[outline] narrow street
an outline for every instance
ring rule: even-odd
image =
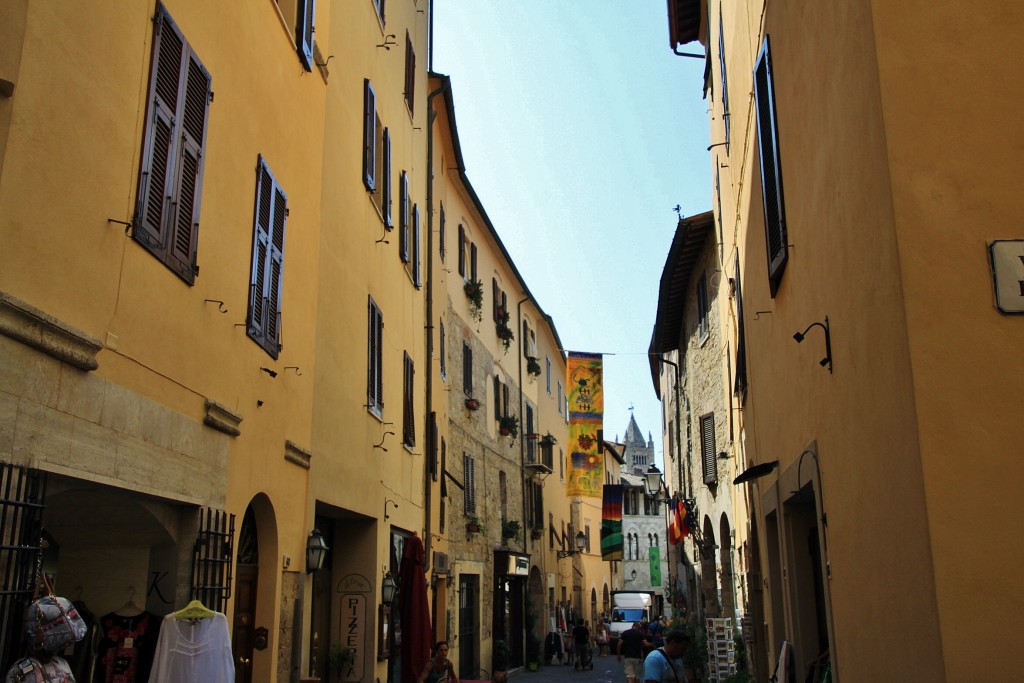
[[[623,663],[614,656],[595,656],[593,660],[593,670],[577,671],[574,666],[566,664],[562,665],[556,664],[542,667],[536,671],[530,671],[524,668],[514,672],[509,676],[517,683],[624,683],[625,679]]]

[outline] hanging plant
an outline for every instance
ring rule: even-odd
[[[535,377],[539,376],[542,372],[540,364],[537,358],[529,357],[527,359],[527,372],[531,375]]]
[[[511,436],[514,440],[518,435],[518,431],[519,425],[518,418],[514,415],[507,415],[500,418],[499,423],[499,431],[502,436]]]
[[[499,323],[496,330],[498,338],[501,339],[504,349],[507,353],[514,338],[514,334],[511,328],[504,323]]]
[[[518,536],[521,530],[521,526],[519,522],[515,520],[508,520],[502,519],[502,537],[503,541],[515,538]]]
[[[470,311],[472,318],[479,322],[482,320],[483,284],[481,280],[470,280],[465,283],[464,288],[465,293],[469,301]]]
[[[465,401],[466,408],[471,411],[475,411],[479,409],[480,405],[479,400],[475,398],[466,398]]]

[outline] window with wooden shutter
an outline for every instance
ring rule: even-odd
[[[738,254],[735,263],[735,291],[737,326],[736,372],[734,388],[734,394],[740,398],[741,404],[743,399],[747,385],[747,379],[745,349],[745,334],[743,313],[742,288]]]
[[[445,327],[443,321],[439,323],[439,350],[438,355],[439,359],[440,377],[443,382],[446,378],[446,340]]]
[[[494,401],[493,403],[494,407],[494,420],[500,420],[503,415],[500,401],[502,386],[501,380],[499,375],[495,375],[493,379]]]
[[[730,115],[728,91],[725,50],[724,41],[724,25],[721,10],[721,2],[719,8],[719,39],[718,43],[719,53],[719,62],[722,94],[723,118],[726,154],[729,154],[730,142]]]
[[[420,213],[418,207],[414,205],[412,213],[412,259],[413,281],[417,289],[422,287],[421,277],[420,248],[421,233],[420,218]]]
[[[475,243],[470,243],[470,280],[474,282],[478,281],[477,256],[477,247]]]
[[[405,101],[408,107],[410,114],[414,114],[416,59],[411,37],[407,31],[406,38],[406,50],[404,94]]]
[[[473,397],[473,361],[472,350],[468,343],[464,342],[463,349],[463,386],[464,392],[468,397]]]
[[[496,278],[492,278],[492,320],[497,323],[499,320],[500,296],[500,290],[498,286]]]
[[[475,478],[475,458],[468,453],[464,453],[464,512],[468,515],[475,515],[476,511]]]
[[[383,320],[381,311],[370,296],[368,307],[368,370],[367,393],[367,408],[379,416],[383,413],[382,347],[383,331]]]
[[[705,484],[717,484],[717,452],[715,440],[715,430],[714,413],[708,413],[700,418],[701,449],[702,459],[703,479]]]
[[[196,259],[205,142],[211,93],[211,77],[164,8],[159,5],[154,20],[154,36],[147,111],[138,188],[136,214],[133,224],[133,238],[189,284],[193,284],[197,272]]]
[[[372,0],[378,15],[380,21],[383,26],[385,23],[385,0]]]
[[[380,195],[381,199],[381,204],[380,208],[383,216],[384,223],[387,230],[392,230],[394,226],[392,214],[392,186],[391,143],[389,129],[384,128],[382,136],[382,150],[381,157],[382,163],[380,183],[381,189]]]
[[[399,241],[400,257],[403,263],[409,263],[409,228],[410,216],[409,193],[409,184],[407,172],[403,170],[400,175],[400,186],[399,190],[400,194],[399,213]]]
[[[414,402],[414,367],[412,359],[407,352],[404,355],[404,378],[403,401],[403,441],[404,445],[411,448],[415,445],[415,425]]]
[[[697,314],[697,333],[699,341],[702,342],[708,338],[710,329],[709,320],[709,308],[706,273],[702,273],[697,283],[696,292]]]
[[[445,261],[446,251],[446,230],[445,211],[443,202],[440,202],[439,215],[439,256],[442,263]]]
[[[460,224],[458,228],[458,271],[461,276],[465,277],[467,273],[466,244],[466,238],[464,225]]]
[[[375,91],[369,79],[364,79],[364,87],[363,142],[364,146],[363,161],[363,183],[370,192],[374,192],[376,188],[376,161],[377,157],[376,140],[376,96]]]
[[[314,16],[315,0],[297,0],[296,44],[299,57],[305,71],[312,71],[313,63],[313,52]]]
[[[754,74],[754,91],[756,103],[761,183],[765,224],[769,282],[771,297],[776,295],[788,258],[788,240],[784,206],[775,94],[769,38],[766,36],[756,62]]]
[[[258,343],[274,358],[278,358],[280,347],[280,336],[283,260],[286,221],[287,217],[287,198],[261,155],[258,159],[254,220],[253,248],[251,264],[250,291],[247,321],[247,335]]]

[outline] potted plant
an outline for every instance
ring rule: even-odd
[[[480,405],[479,400],[475,398],[470,397],[465,399],[465,404],[467,409],[471,411],[475,411],[479,409]]]
[[[492,651],[492,683],[505,683],[507,676],[507,669],[509,665],[511,652],[508,642],[502,639],[498,639],[493,642]]]
[[[503,347],[506,352],[508,351],[514,338],[514,334],[511,328],[505,323],[501,323],[499,322],[496,329],[497,335],[502,342]]]
[[[339,641],[334,641],[331,646],[328,656],[329,671],[334,680],[340,681],[343,675],[355,662],[355,650],[341,645]]]
[[[503,542],[517,537],[521,530],[521,526],[519,522],[515,520],[507,520],[503,518],[502,521],[502,538]]]
[[[482,320],[483,285],[482,280],[470,280],[465,283],[464,288],[465,293],[469,301],[471,316],[478,322]]]
[[[472,516],[467,523],[466,527],[468,533],[485,533],[484,527],[480,522],[476,516]]]
[[[543,535],[543,528],[539,527],[535,527],[530,529],[530,535],[532,540],[540,540]]]
[[[513,415],[505,415],[499,419],[499,431],[502,436],[511,436],[514,440],[518,435],[518,430],[519,424],[517,416]]]
[[[527,373],[535,377],[539,376],[542,372],[539,360],[533,357],[527,357]]]

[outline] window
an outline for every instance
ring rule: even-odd
[[[736,361],[736,372],[734,388],[734,394],[743,399],[747,384],[745,349],[745,338],[741,280],[738,253],[735,262],[735,285],[736,315],[738,323]]]
[[[719,61],[722,95],[723,115],[726,154],[729,154],[730,138],[730,117],[725,54],[724,39],[724,27],[720,3],[719,10]]]
[[[412,359],[407,352],[404,355],[403,419],[403,444],[411,449],[415,445],[415,424],[414,401],[414,367]]]
[[[699,341],[704,342],[709,337],[709,312],[706,274],[702,273],[698,281],[696,290],[697,316],[697,330]]]
[[[529,528],[533,529],[542,530],[544,523],[543,486],[541,482],[531,479],[527,481],[527,521]]]
[[[197,273],[196,258],[205,143],[211,88],[211,77],[164,8],[158,5],[154,26],[153,52],[149,83],[148,108],[144,133],[133,238],[187,283],[193,284]]]
[[[385,24],[385,0],[372,0],[373,4],[375,8],[380,21],[383,24]]]
[[[363,161],[363,182],[367,189],[372,193],[376,191],[377,173],[376,161],[377,157],[376,134],[377,119],[376,110],[376,96],[375,91],[369,79],[364,79],[364,89],[363,142],[364,146]]]
[[[772,297],[776,295],[788,258],[788,240],[783,197],[783,188],[777,122],[777,115],[769,39],[767,35],[757,59],[754,74],[754,91],[756,103],[762,195],[765,221],[766,242],[770,291]]]
[[[557,385],[557,389],[558,411],[560,415],[563,413],[563,405],[564,401],[563,396],[563,389],[562,382],[558,380]]]
[[[399,243],[400,257],[403,263],[409,263],[410,259],[409,238],[410,220],[409,184],[407,172],[403,170],[400,175],[400,184],[399,191],[400,195],[399,206]]]
[[[422,287],[421,274],[420,251],[421,232],[420,219],[420,214],[418,206],[414,206],[412,220],[412,272],[414,284],[418,289]]]
[[[464,226],[460,223],[458,230],[458,238],[459,242],[458,247],[458,273],[465,278],[467,274],[466,247],[466,235]]]
[[[708,413],[700,418],[702,466],[704,483],[709,485],[717,483],[717,472],[714,413]]]
[[[313,62],[314,26],[314,18],[315,0],[298,0],[297,4],[296,41],[297,50],[301,63],[306,71],[312,71]]]
[[[551,381],[552,377],[551,368],[551,362],[550,357],[546,357],[546,390],[548,395],[551,395]]]
[[[368,379],[367,388],[368,396],[367,407],[380,417],[383,412],[382,350],[383,322],[382,313],[370,296],[369,300],[368,325]]]
[[[444,323],[440,321],[439,328],[439,360],[440,376],[443,382],[446,378],[446,339]]]
[[[282,277],[287,199],[283,191],[271,173],[264,159],[261,155],[258,159],[253,241],[247,323],[247,334],[274,358],[278,358],[280,347],[280,332],[282,289]]]
[[[477,248],[474,243],[470,243],[470,280],[474,282],[478,280],[477,257]]]
[[[538,438],[534,423],[534,412],[533,407],[527,404],[525,407],[525,411],[523,427],[523,432],[526,437],[526,461],[532,463],[539,462],[537,455],[537,442]]]
[[[472,350],[468,343],[464,342],[463,349],[463,389],[465,394],[471,398],[473,395],[473,361]]]
[[[394,227],[392,213],[392,183],[391,144],[389,130],[384,128],[382,134],[381,156],[380,201],[380,208],[386,229],[391,231]],[[379,195],[374,193],[375,198]]]
[[[412,42],[408,31],[406,37],[405,81],[404,84],[405,89],[404,98],[409,110],[410,114],[414,114],[415,73],[416,65],[416,60]]]
[[[508,518],[508,503],[507,480],[507,474],[503,471],[499,471],[499,493],[500,513],[503,521]]]
[[[446,249],[445,211],[443,202],[440,203],[439,218],[439,255],[442,263],[445,261]]]
[[[499,375],[494,375],[493,382],[494,396],[493,394],[494,416],[494,420],[500,420],[503,416],[502,408],[500,398],[501,397],[503,384]]]
[[[475,480],[475,458],[468,453],[464,453],[464,512],[468,515],[475,515],[476,511]]]

